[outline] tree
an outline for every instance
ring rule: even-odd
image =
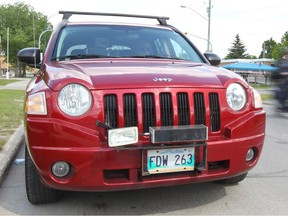
[[[47,19],[45,15],[38,13],[34,11],[33,7],[27,5],[22,2],[18,2],[13,5],[12,4],[0,5],[0,33],[2,46],[0,47],[6,54],[7,50],[7,32],[9,28],[9,63],[16,67],[17,63],[17,58],[16,56],[19,50],[25,47],[34,47],[38,46],[38,38],[42,31],[48,27],[52,27],[51,23],[47,23]]]
[[[288,46],[288,31],[286,31],[282,37],[281,40],[281,42],[276,44],[272,52],[272,58],[274,58],[276,60],[280,60],[282,57],[282,52],[283,48],[287,48]]]
[[[249,55],[245,53],[247,49],[246,49],[244,44],[243,43],[240,39],[240,38],[239,34],[237,34],[232,44],[232,46],[229,50],[228,48],[229,53],[228,54],[225,58],[226,59],[237,59],[239,58],[244,59],[248,57]]]
[[[272,53],[274,48],[276,47],[277,43],[278,42],[274,41],[271,37],[270,40],[267,40],[263,42],[262,46],[262,50],[259,56],[259,58],[272,58]]]

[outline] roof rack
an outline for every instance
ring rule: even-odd
[[[167,20],[169,20],[169,17],[150,16],[146,15],[126,14],[112,13],[90,12],[87,12],[71,11],[59,11],[59,14],[63,14],[63,16],[62,20],[68,20],[73,14],[80,15],[91,15],[106,16],[110,16],[127,17],[140,18],[153,19],[157,19],[160,25],[167,25]]]

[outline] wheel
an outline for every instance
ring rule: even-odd
[[[35,166],[26,147],[25,152],[25,175],[26,191],[27,197],[30,203],[35,204],[42,204],[55,202],[58,200],[59,196],[59,191],[49,188],[45,187],[41,182],[39,174],[38,174]]]
[[[217,181],[216,181],[217,183],[226,184],[236,184],[244,180],[246,177],[248,173],[247,172],[240,175],[230,178]]]

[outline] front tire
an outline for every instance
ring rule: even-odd
[[[55,202],[58,200],[59,196],[59,191],[49,188],[45,187],[41,182],[39,174],[38,174],[35,166],[26,147],[25,150],[25,175],[26,191],[27,197],[30,203],[35,204],[42,204]]]
[[[231,185],[236,184],[244,180],[246,177],[248,173],[246,173],[248,172],[244,173],[240,175],[230,178],[217,181],[215,182],[222,184],[227,184]]]

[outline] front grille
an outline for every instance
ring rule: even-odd
[[[208,126],[210,131],[215,132],[220,130],[220,109],[218,93],[211,93],[205,94],[201,92],[178,92],[176,95],[169,92],[151,93],[147,93],[143,92],[142,94],[127,93],[109,94],[104,96],[104,120],[107,125],[114,128],[123,127],[137,126],[140,132],[146,133],[149,132],[149,127],[154,126],[193,125],[202,124]]]

